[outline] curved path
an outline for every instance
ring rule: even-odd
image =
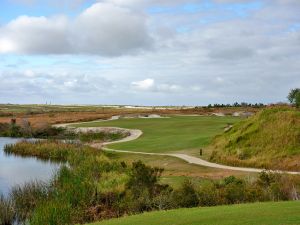
[[[252,168],[238,167],[228,166],[220,164],[209,162],[200,158],[180,153],[157,153],[141,152],[122,150],[112,149],[107,147],[107,145],[112,144],[131,141],[137,139],[144,133],[140,130],[136,129],[128,129],[116,127],[89,127],[85,128],[75,128],[75,131],[82,132],[94,131],[94,132],[105,129],[116,129],[131,133],[130,135],[120,140],[110,142],[98,143],[93,143],[89,145],[92,147],[101,149],[105,151],[109,151],[125,153],[138,154],[148,155],[167,156],[176,157],[181,159],[189,163],[208,167],[221,169],[238,171],[247,172],[261,172],[266,170],[264,169]],[[293,171],[271,170],[267,171],[273,172],[284,173],[296,175],[300,175],[300,172]],[[62,126],[67,127],[66,124]],[[70,125],[72,124],[67,124]]]

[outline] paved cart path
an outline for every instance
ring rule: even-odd
[[[115,141],[102,143],[93,143],[89,145],[93,147],[101,149],[105,151],[119,152],[124,153],[137,154],[150,155],[167,156],[176,157],[181,159],[189,163],[209,167],[221,169],[248,172],[261,172],[265,170],[263,169],[254,168],[236,167],[230,166],[214,163],[192,156],[186,154],[178,153],[158,153],[142,152],[122,150],[113,149],[108,147],[107,145],[118,143],[131,141],[137,139],[144,133],[140,130],[136,129],[128,129],[116,127],[81,127],[79,128],[72,128],[79,132],[85,132],[92,131],[96,132],[100,130],[109,129],[115,129],[122,130],[129,133],[129,135],[123,139]],[[300,175],[300,172],[293,171],[271,170],[273,172],[285,173],[289,174]],[[72,124],[64,124],[58,126],[63,127],[72,126]]]

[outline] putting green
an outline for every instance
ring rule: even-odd
[[[175,116],[168,118],[125,118],[117,120],[85,123],[74,125],[77,127],[117,127],[133,129],[139,129],[143,131],[143,135],[139,138],[133,141],[109,145],[109,147],[115,149],[119,149],[131,151],[149,152],[156,153],[161,153],[172,152],[180,150],[189,150],[198,149],[207,145],[214,136],[223,132],[228,123],[232,124],[242,119],[234,117],[194,116]]]

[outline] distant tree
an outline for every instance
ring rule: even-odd
[[[236,102],[232,105],[235,107],[239,107],[240,106],[238,102]]]
[[[297,106],[295,107],[300,107],[300,88],[294,88],[296,89],[292,89],[287,97],[291,104],[295,104]]]

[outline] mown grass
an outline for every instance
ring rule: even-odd
[[[124,161],[129,164],[140,160],[147,165],[154,167],[159,167],[164,168],[164,173],[163,173],[161,181],[170,185],[173,187],[177,187],[181,185],[183,180],[189,177],[197,180],[206,179],[220,179],[232,175],[239,177],[252,177],[257,174],[236,171],[226,170],[201,166],[187,163],[181,159],[169,156],[142,155],[138,154],[127,153],[105,152],[105,155],[111,159],[114,160]]]
[[[214,224],[223,225],[242,225],[246,224],[251,225],[275,225],[290,224],[295,225],[299,224],[300,218],[300,201],[296,201],[294,202],[281,202],[245,204],[228,206],[206,207],[201,208],[183,209],[147,213],[140,215],[132,216],[118,219],[114,219],[92,224],[95,225],[140,225],[144,224],[151,225],[216,225]]]
[[[149,118],[145,119],[141,118],[127,119],[123,119],[112,121],[95,122],[73,125],[77,127],[119,127],[133,129],[139,129],[143,131],[143,135],[136,140],[124,143],[110,145],[111,148],[133,151],[154,152],[158,153],[161,152],[166,152],[182,150],[198,149],[206,146],[215,135],[222,133],[227,125],[240,121],[240,118],[230,117],[195,116],[174,116],[176,117],[164,118]]]
[[[277,169],[300,170],[300,111],[289,108],[278,107],[274,108],[265,109],[248,119],[235,124],[231,130],[215,138],[210,147],[212,150],[211,160],[218,162],[234,165],[250,166]]]

